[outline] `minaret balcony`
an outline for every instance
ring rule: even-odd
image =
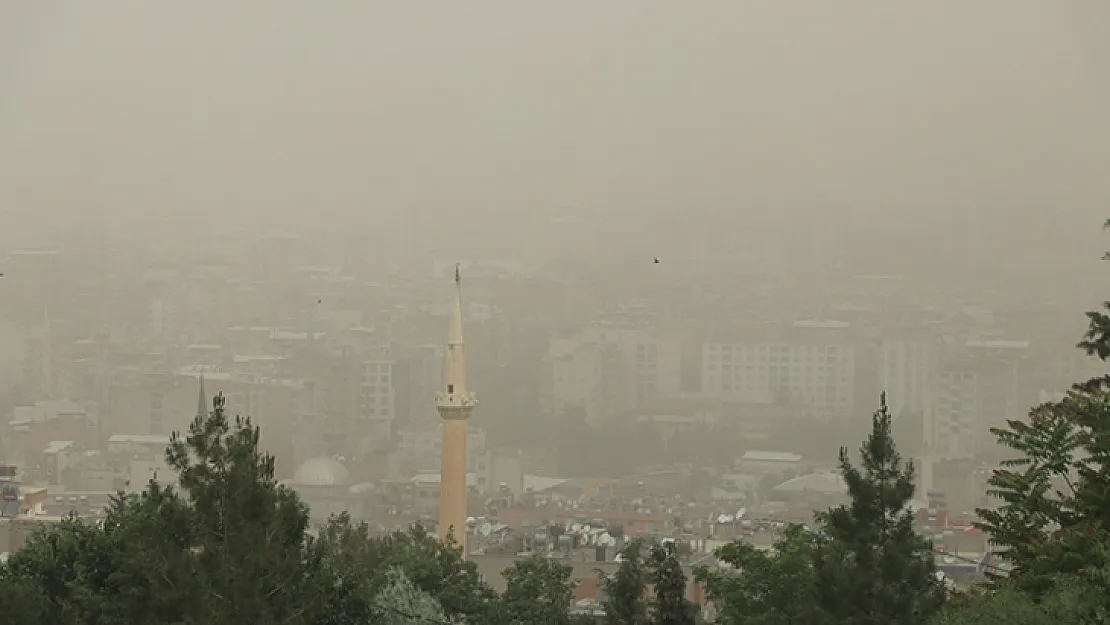
[[[435,397],[437,406],[445,408],[472,408],[476,406],[478,402],[473,393],[453,393],[437,392]]]

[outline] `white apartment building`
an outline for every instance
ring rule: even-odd
[[[933,411],[926,416],[924,425],[926,442],[935,457],[946,459],[970,458],[975,455],[980,426],[980,396],[976,372],[947,368],[938,372]]]
[[[1023,417],[1032,405],[1038,389],[1024,389],[1022,382],[1028,363],[1030,344],[1024,341],[969,340],[958,353],[939,366],[932,413],[926,413],[925,426],[926,443],[930,444],[932,455],[947,459],[971,458],[996,448],[996,441],[989,428],[1004,426],[1007,420]]]
[[[887,404],[892,415],[896,418],[903,413],[910,412],[926,415],[931,412],[935,393],[936,378],[938,369],[939,346],[937,342],[929,339],[883,339],[880,345],[880,360],[879,364],[880,388],[887,393]]]
[[[842,417],[852,413],[855,403],[856,351],[846,334],[849,324],[833,321],[797,322],[790,330],[754,331],[752,336],[733,341],[705,343],[702,349],[702,393],[740,402],[786,402],[806,406],[813,416],[824,418]]]
[[[388,430],[395,417],[395,407],[396,401],[393,383],[394,362],[390,360],[372,360],[363,363],[359,394],[361,413],[369,420],[378,423],[377,429],[384,427]],[[384,438],[390,438],[388,434]]]
[[[925,431],[933,421],[933,415],[937,398],[938,372],[941,348],[940,341],[927,336],[900,337],[884,338],[879,342],[877,368],[879,388],[886,393],[887,405],[894,419],[906,419],[921,425],[913,432],[906,432],[903,436],[912,436],[914,440],[905,439],[913,446],[921,445],[928,448],[932,437]]]
[[[679,340],[661,336],[648,329],[622,329],[591,325],[573,337],[553,338],[550,343],[546,374],[548,401],[547,411],[555,415],[562,414],[570,405],[585,409],[587,419],[594,422],[650,402],[658,397],[672,396],[679,392],[681,381],[681,344]]]

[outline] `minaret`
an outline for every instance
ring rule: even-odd
[[[463,557],[466,558],[466,527],[468,494],[467,483],[467,467],[468,419],[477,401],[467,388],[466,361],[462,327],[461,283],[458,265],[455,271],[455,301],[451,316],[444,368],[444,390],[436,394],[436,404],[443,423],[442,457],[440,485],[439,534],[444,541],[450,534],[462,549]]]
[[[203,374],[201,374],[199,378],[199,392],[196,416],[201,419],[206,419],[209,415],[209,411],[205,391]]]

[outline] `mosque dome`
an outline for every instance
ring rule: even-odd
[[[346,485],[350,478],[350,474],[340,461],[331,458],[322,457],[310,459],[300,466],[295,473],[293,481],[295,485],[314,486],[339,486]]]

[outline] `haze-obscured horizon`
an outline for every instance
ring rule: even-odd
[[[845,237],[910,229],[929,235],[950,230],[987,231],[988,258],[1035,247],[1039,254],[1091,254],[1095,227],[1110,206],[1110,123],[1110,7],[1094,0],[1046,3],[1034,0],[903,2],[520,2],[485,0],[465,3],[332,2],[100,2],[6,3],[0,10],[0,201],[5,241],[41,239],[65,228],[116,230],[163,237],[212,230],[339,233],[401,230],[449,251],[448,233],[460,233],[470,253],[513,254],[544,229],[535,225],[569,211],[587,215],[626,237],[616,244],[643,253],[682,229],[728,224],[739,247],[750,237],[793,245],[802,225]]]
[[[0,557],[18,559],[29,529],[71,515],[100,520],[119,492],[180,480],[165,461],[170,435],[210,419],[210,405],[250,418],[268,460],[248,473],[293,487],[317,530],[340,511],[374,534],[421,526],[462,532],[485,580],[508,580],[503,568],[527,552],[560,555],[575,573],[575,609],[598,610],[598,566],[616,568],[617,537],[674,540],[683,562],[716,570],[713,545],[735,540],[770,549],[785,528],[850,499],[837,465],[840,449],[889,447],[915,466],[912,501],[902,475],[887,510],[914,510],[916,535],[931,540],[953,580],[971,583],[995,562],[996,534],[966,531],[1000,501],[988,476],[1013,452],[994,434],[1090,380],[1110,376],[1110,361],[1075,347],[1104,303],[1110,205],[1110,13],[1108,0],[478,0],[463,2],[257,0],[0,2]],[[176,533],[170,543],[146,542],[157,557],[188,544]],[[221,476],[239,498],[247,472]],[[104,596],[90,586],[78,592],[100,610]],[[49,562],[20,569],[73,576]],[[269,531],[277,526],[253,513],[242,517]],[[376,585],[356,592],[384,606]],[[546,600],[564,594],[545,576]]]

